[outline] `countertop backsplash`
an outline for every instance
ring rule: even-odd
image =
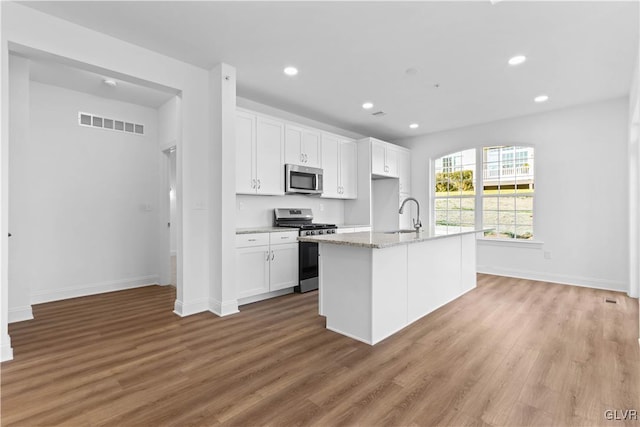
[[[344,201],[333,199],[324,199],[317,196],[295,195],[273,196],[236,195],[236,228],[242,228],[272,226],[274,222],[274,208],[311,208],[314,215],[314,222],[321,223],[328,223],[343,224],[344,220]]]

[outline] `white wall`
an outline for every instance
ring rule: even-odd
[[[640,71],[640,53],[636,59],[634,70],[632,75],[631,88],[629,100],[629,135],[628,156],[629,178],[629,226],[630,230],[629,237],[629,295],[635,297],[640,296],[640,79],[639,75]]]
[[[7,248],[8,176],[7,172],[8,110],[8,54],[10,48],[38,52],[64,59],[69,62],[83,64],[87,69],[137,83],[162,86],[180,91],[180,119],[177,145],[178,229],[178,280],[175,312],[182,316],[208,310],[210,275],[216,274],[210,262],[211,258],[222,257],[221,247],[210,247],[208,234],[223,195],[218,191],[210,192],[208,169],[221,166],[222,158],[210,165],[209,148],[215,139],[211,135],[209,76],[207,71],[109,36],[40,12],[14,2],[0,2],[1,13],[0,72],[2,88],[0,99],[2,141],[0,157],[3,163],[0,167],[2,211],[0,219],[0,275],[2,303],[0,307],[0,345],[3,361],[11,357],[12,351],[6,325],[7,311],[5,304],[8,291],[7,262]],[[235,224],[225,217],[223,226],[232,231]],[[215,204],[209,205],[213,197]]]
[[[24,268],[28,270],[33,267],[26,264],[17,264],[11,261],[29,256],[29,248],[19,234],[20,230],[16,228],[23,213],[18,207],[25,204],[24,194],[13,193],[11,198],[17,202],[9,204],[9,232],[15,237],[9,238],[8,269],[9,282],[15,284],[9,288],[9,323],[32,319],[31,299],[29,283],[18,279],[25,274]],[[10,104],[9,151],[11,156],[24,156],[28,151],[29,123],[29,91],[30,87],[29,76],[29,60],[11,54],[9,67],[10,77]],[[17,168],[10,165],[9,172],[9,190],[10,194],[15,188],[15,183],[21,178],[30,174],[28,167]]]
[[[308,208],[312,209],[314,216],[314,222],[323,223],[334,223],[340,225],[344,224],[344,201],[335,199],[324,199],[317,196],[294,195],[276,196],[268,196],[236,195],[236,228],[274,226],[274,208]]]
[[[420,201],[422,206],[432,207],[428,199],[430,160],[465,148],[499,144],[534,145],[536,160],[536,186],[534,224],[535,239],[545,243],[541,245],[487,242],[479,244],[477,257],[478,269],[483,272],[624,291],[628,290],[628,193],[627,136],[628,98],[621,98],[582,106],[427,135],[403,140],[398,143],[412,149],[412,192]],[[551,252],[551,259],[544,259],[544,251]]]
[[[29,138],[11,152],[10,204],[11,208],[10,227],[14,234],[12,246],[20,244],[21,250],[10,252],[11,288],[24,286],[31,290],[31,303],[37,303],[131,287],[158,282],[160,225],[158,190],[160,180],[159,157],[157,146],[157,115],[154,109],[97,97],[57,87],[30,82],[30,117]],[[79,126],[77,122],[78,111],[93,113],[109,118],[122,119],[144,125],[145,136]]]

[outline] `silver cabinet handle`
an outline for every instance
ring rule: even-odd
[[[306,164],[308,161],[308,155],[306,154],[304,154],[304,158],[306,160],[304,160]]]
[[[273,251],[271,251],[271,260],[273,261],[275,256],[275,252]]]
[[[260,189],[261,187],[261,182],[259,178],[257,181],[257,188]]]
[[[270,255],[269,251],[266,251],[266,261],[269,261],[270,257]]]
[[[302,153],[300,153],[300,161],[303,162],[304,162],[304,154]]]
[[[256,180],[254,179],[252,179],[251,188],[255,189],[256,187]]]
[[[248,239],[249,242],[253,242],[258,240],[257,239]]]

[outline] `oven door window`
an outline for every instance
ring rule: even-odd
[[[313,278],[318,276],[318,243],[303,242],[299,242],[299,280],[303,280]]]
[[[316,190],[316,175],[307,173],[295,172],[291,171],[290,174],[290,187],[295,189],[308,190]]]

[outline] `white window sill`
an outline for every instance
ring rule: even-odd
[[[478,244],[483,245],[489,246],[518,247],[532,249],[541,249],[544,244],[544,242],[540,240],[509,239],[483,238],[477,238]]]

